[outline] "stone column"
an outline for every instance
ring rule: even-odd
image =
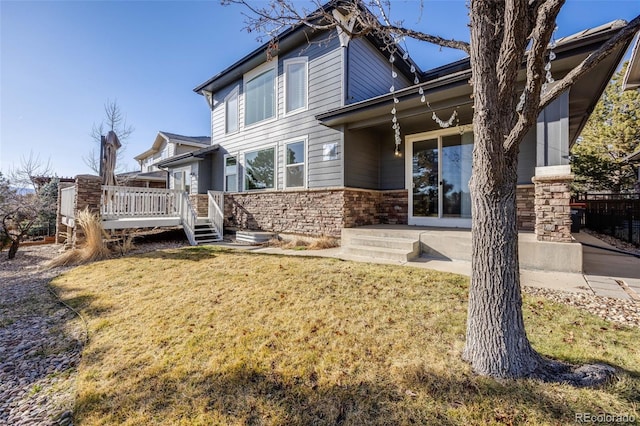
[[[84,241],[84,234],[82,230],[77,224],[77,217],[78,213],[86,208],[92,213],[100,214],[101,198],[102,192],[100,176],[88,175],[78,175],[76,178],[76,188],[75,205],[76,225],[73,231],[73,246],[75,247]]]
[[[570,185],[574,177],[570,172],[569,166],[558,166],[557,170],[550,167],[541,168],[536,168],[536,175],[532,180],[535,185],[535,213],[536,217],[535,230],[538,241],[563,242],[572,242],[571,231],[570,194]],[[544,171],[538,169],[549,169]],[[562,171],[558,168],[562,167]],[[569,173],[565,173],[568,169]]]

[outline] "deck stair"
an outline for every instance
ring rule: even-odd
[[[342,252],[349,255],[404,262],[414,259],[420,255],[420,243],[418,237],[413,237],[397,236],[392,237],[388,236],[360,234],[351,236],[347,241],[343,240]]]
[[[197,245],[206,244],[221,241],[223,238],[216,230],[209,219],[205,217],[199,217],[196,222],[194,231],[194,235],[195,241]]]

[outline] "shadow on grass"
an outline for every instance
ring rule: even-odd
[[[116,423],[128,420],[118,413],[144,413],[146,418],[161,419],[168,424],[191,419],[252,425],[266,424],[308,425],[377,424],[423,424],[456,425],[463,423],[482,424],[534,424],[543,420],[552,424],[573,423],[576,412],[601,412],[601,401],[575,400],[559,397],[543,383],[531,380],[509,381],[501,383],[491,379],[462,374],[454,376],[438,374],[425,367],[401,372],[401,385],[386,378],[375,378],[376,382],[367,382],[340,384],[319,384],[314,372],[306,377],[285,377],[275,372],[264,372],[245,366],[227,372],[205,375],[196,380],[191,373],[176,377],[168,373],[139,381],[136,389],[121,390],[117,398],[112,395],[88,394],[78,398],[76,408],[81,420],[86,417],[106,419],[107,423]],[[632,393],[630,400],[637,398],[637,393]]]

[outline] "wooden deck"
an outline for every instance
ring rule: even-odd
[[[102,186],[100,213],[103,229],[108,230],[149,228],[182,226],[189,241],[192,245],[222,240],[223,226],[224,197],[222,192],[208,191],[208,217],[198,217],[187,192],[165,189],[113,186]],[[72,187],[61,190],[61,223],[71,227],[75,226],[75,207],[76,187]]]

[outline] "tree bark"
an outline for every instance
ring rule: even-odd
[[[16,239],[12,239],[11,241],[11,245],[8,252],[8,260],[10,260],[14,259],[18,251],[20,243],[20,239],[18,238]]]
[[[506,151],[503,146],[505,137],[517,119],[515,106],[500,97],[501,78],[499,74],[500,40],[486,36],[490,33],[502,33],[495,22],[500,22],[501,11],[493,1],[476,1],[472,3],[471,20],[471,63],[473,75],[474,115],[474,138],[473,171],[470,183],[472,206],[472,271],[465,348],[462,356],[470,364],[476,373],[497,378],[512,378],[529,376],[537,369],[542,359],[532,348],[527,338],[523,320],[518,257],[518,241],[516,211],[517,159],[518,149]]]

